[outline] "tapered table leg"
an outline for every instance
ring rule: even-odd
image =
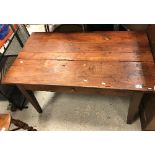
[[[37,100],[32,91],[28,90],[24,90],[26,89],[22,86],[20,85],[17,85],[17,86],[22,93],[26,98],[33,106],[39,113],[42,113],[42,110]]]
[[[141,100],[143,96],[143,92],[139,92],[137,93],[133,93],[131,97],[129,106],[128,110],[127,123],[130,124],[133,122],[138,115],[139,111],[139,107],[141,102]]]

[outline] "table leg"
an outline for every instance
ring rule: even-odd
[[[22,86],[21,85],[17,85],[17,86],[22,93],[33,106],[39,113],[42,113],[42,110],[37,100],[32,91],[28,90],[24,90],[26,89]]]
[[[143,96],[143,92],[139,92],[137,93],[133,93],[131,97],[129,106],[128,110],[127,123],[127,124],[131,124],[135,119],[137,116],[139,112],[139,108],[141,101],[141,100]]]

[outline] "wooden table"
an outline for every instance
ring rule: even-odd
[[[128,112],[127,123],[132,123],[139,111],[139,107],[142,97],[145,92],[153,92],[155,88],[155,66],[146,34],[142,32],[108,32],[74,33],[33,33],[28,40],[17,58],[3,80],[4,84],[16,84],[20,90],[31,103],[37,111],[41,113],[42,110],[32,92],[37,90],[46,91],[78,93],[121,95],[130,95],[131,99]]]

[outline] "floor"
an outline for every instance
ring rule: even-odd
[[[84,130],[95,131],[114,130],[118,131],[123,130],[129,131],[127,130],[141,130],[140,119],[136,120],[133,124],[130,125],[126,124],[127,113],[129,104],[129,97],[108,96],[100,95],[80,95],[59,93],[45,92],[39,92],[38,90],[35,94],[40,104],[43,109],[43,114],[38,114],[31,104],[28,104],[28,108],[21,111],[11,112],[12,117],[19,119],[25,122],[41,131],[62,130],[79,130],[86,131]],[[0,113],[10,112],[7,108],[9,101],[0,101]],[[39,25],[34,25],[29,27],[30,31],[43,31],[43,26]]]
[[[141,130],[140,123],[139,119],[130,125],[126,124],[126,120],[128,107],[129,103],[129,98],[127,97],[106,96],[100,95],[85,95],[65,94],[61,93],[43,92],[36,92],[36,96],[43,109],[43,114],[38,114],[32,106],[31,104],[28,104],[28,108],[21,111],[12,112],[12,116],[17,119],[24,121],[29,124],[42,131],[53,130],[111,130]],[[8,102],[6,101],[0,101],[0,113],[8,112],[7,110]]]

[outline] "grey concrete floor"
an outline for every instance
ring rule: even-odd
[[[86,131],[84,130],[91,131],[89,130],[95,131],[114,130],[118,131],[119,130],[141,130],[140,122],[139,119],[130,125],[126,124],[127,113],[129,104],[129,98],[127,97],[108,96],[98,95],[83,95],[58,93],[46,92],[36,92],[35,94],[40,104],[43,109],[43,114],[38,114],[31,104],[27,104],[29,108],[21,111],[11,112],[13,118],[19,119],[33,126],[39,130],[43,131],[60,130],[79,130]],[[8,102],[6,101],[0,101],[0,113],[10,112],[7,110]]]

